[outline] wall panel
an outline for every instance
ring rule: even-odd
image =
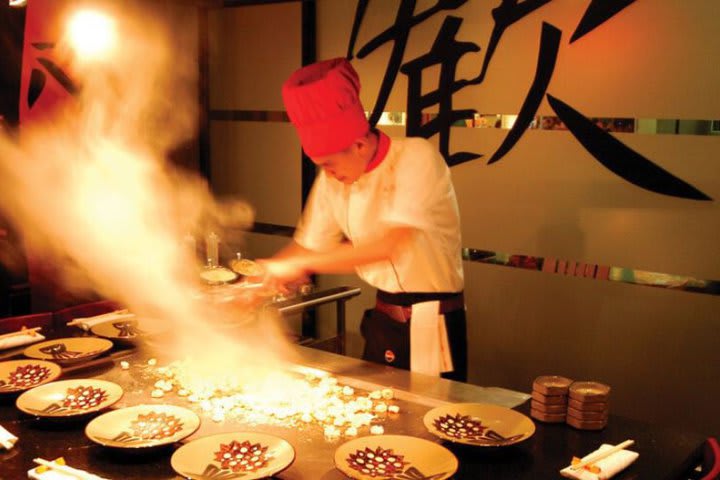
[[[280,88],[289,73],[300,65],[301,45],[301,7],[299,2],[226,8],[212,10],[209,18],[210,42],[210,104],[212,110],[283,110]]]
[[[300,179],[299,142],[292,127],[286,123],[212,121],[211,126],[212,166],[211,184],[214,192],[220,196],[228,195],[237,196],[248,201],[255,209],[256,221],[284,225],[294,225],[300,213],[301,204]]]
[[[464,247],[720,280],[720,261],[715,253],[720,227],[720,136],[707,136],[709,121],[720,117],[720,71],[712,60],[720,48],[718,2],[636,1],[574,43],[569,41],[591,1],[553,0],[505,30],[483,82],[458,90],[451,99],[454,109],[476,109],[478,113],[518,115],[535,76],[543,22],[562,30],[557,59],[547,92],[588,117],[621,117],[637,119],[634,133],[610,133],[615,139],[712,198],[706,202],[659,194],[632,184],[600,163],[568,130],[527,130],[506,156],[491,165],[487,163],[509,134],[508,128],[465,128],[463,120],[450,129],[450,152],[469,151],[483,156],[451,168],[461,209]],[[534,376],[553,373],[611,383],[614,412],[709,432],[720,431],[711,399],[718,393],[709,380],[719,376],[716,325],[720,296],[466,262],[466,291],[470,324],[471,382],[528,390]],[[211,18],[211,103],[213,111],[281,111],[280,83],[300,64],[300,1],[260,6],[217,10]],[[300,148],[289,124],[281,122],[231,122],[212,121],[212,186],[221,195],[242,195],[256,207],[259,222],[294,225],[300,210]],[[478,76],[494,26],[491,10],[502,2],[472,0],[456,10],[441,12],[411,29],[403,64],[428,53],[448,15],[464,19],[454,39],[475,44],[481,50],[464,55],[457,64],[456,80]],[[357,1],[317,0],[317,59],[346,55]],[[394,44],[392,40],[353,62],[363,81],[361,97],[367,111],[374,107]],[[393,23],[400,0],[371,0],[353,54]],[[363,345],[358,333],[361,311],[372,304],[374,291],[365,285],[363,295],[348,304],[349,353],[359,355]],[[384,112],[407,111],[408,76],[398,73]],[[437,64],[422,72],[423,94],[437,87],[440,68]],[[324,287],[361,283],[350,276],[321,276],[317,282]],[[321,313],[321,335],[332,331],[335,313],[329,310]],[[245,248],[269,255],[268,244],[254,239]],[[544,95],[536,115],[557,115]],[[389,135],[403,135],[404,126],[381,126]],[[416,13],[438,4],[437,0],[419,0]],[[439,105],[430,105],[422,113],[438,113]],[[439,133],[430,139],[439,145]]]
[[[716,32],[719,8],[714,2],[682,2],[675,0],[635,2],[575,43],[568,43],[590,1],[554,0],[505,30],[483,83],[459,90],[452,97],[453,108],[496,114],[518,114],[535,75],[543,21],[562,30],[557,62],[547,92],[589,117],[624,117],[637,119],[638,132],[611,134],[626,146],[711,197],[710,201],[689,200],[652,192],[632,184],[608,169],[589,153],[569,131],[527,130],[508,154],[495,164],[486,163],[508,135],[509,129],[451,127],[449,152],[470,151],[483,157],[451,168],[461,210],[464,246],[483,250],[563,259],[711,279],[720,279],[720,262],[714,252],[720,230],[720,171],[718,138],[706,136],[708,121],[720,115],[720,95],[715,94],[720,72],[710,60],[720,45]],[[715,327],[720,301],[716,296],[465,262],[470,335],[471,382],[529,390],[534,376],[553,373],[608,382],[613,386],[613,412],[713,432],[720,430],[710,398],[717,393],[708,380],[718,376]],[[457,64],[457,80],[478,76],[494,24],[490,11],[501,2],[472,0],[456,10],[438,14],[412,29],[402,63],[428,53],[447,14],[464,18],[455,40],[476,43],[482,50],[466,54]],[[318,59],[346,55],[356,2],[318,1]],[[390,41],[366,57],[352,59],[363,81],[361,96],[367,111],[374,106],[394,43]],[[371,1],[353,53],[393,23],[400,0]],[[384,112],[406,112],[408,77],[399,72]],[[423,94],[437,88],[439,65],[423,72]],[[363,295],[348,313],[357,315],[372,302],[374,290],[365,286]],[[362,344],[350,319],[352,353],[359,353]],[[323,276],[319,281],[325,285],[347,284],[348,278]],[[546,98],[542,98],[537,115],[556,115]],[[437,1],[417,1],[416,13],[435,5]],[[403,127],[382,127],[390,135],[402,133]],[[436,113],[439,107],[431,104],[423,113]],[[430,140],[440,144],[437,133]]]
[[[256,212],[256,221],[294,226],[301,209],[301,180],[300,144],[290,124],[285,122],[245,121],[231,121],[226,118],[241,115],[252,115],[258,112],[282,111],[281,86],[287,75],[301,64],[301,6],[298,2],[213,9],[209,15],[210,51],[209,91],[211,108],[210,119],[211,185],[215,193],[243,198],[253,206]]]

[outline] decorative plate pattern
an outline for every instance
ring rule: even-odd
[[[336,450],[334,459],[336,467],[348,477],[358,480],[443,480],[449,478],[457,471],[458,461],[450,451],[436,443],[416,437],[397,435],[372,435],[355,439],[342,445]]]
[[[350,453],[347,460],[350,467],[364,474],[372,476],[394,477],[403,473],[408,464],[404,461],[404,457],[393,452],[393,449],[384,449],[380,447],[373,449],[367,447],[363,450],[359,450],[354,453]]]
[[[85,432],[89,439],[104,446],[119,448],[144,448],[161,446],[176,442],[191,435],[199,428],[200,420],[198,416],[190,410],[172,405],[139,405],[108,412],[94,419],[87,425]]]
[[[121,320],[112,320],[94,325],[90,330],[95,335],[115,341],[126,343],[131,343],[145,339],[150,336],[163,333],[169,330],[169,326],[164,322],[158,319],[138,318]]]
[[[25,349],[23,353],[27,357],[45,360],[51,360],[63,364],[68,364],[91,359],[109,350],[113,345],[111,341],[92,337],[71,337],[42,342],[31,346]]]
[[[176,451],[171,460],[171,465],[176,472],[186,478],[201,480],[228,480],[237,479],[250,480],[270,477],[285,469],[293,462],[295,455],[293,447],[286,441],[276,436],[252,432],[233,432],[200,438],[185,445]]]
[[[84,415],[102,410],[109,407],[118,401],[124,395],[121,387],[115,383],[102,380],[88,379],[76,379],[49,383],[23,393],[16,401],[17,408],[28,414],[43,417],[66,417]]]
[[[479,446],[504,446],[514,444],[529,438],[535,432],[535,425],[528,417],[514,410],[504,407],[494,405],[473,403],[464,403],[441,406],[431,410],[424,416],[424,424],[429,431],[440,438],[453,442]]]
[[[60,375],[62,371],[60,366],[52,362],[37,360],[14,360],[10,361],[0,362],[0,393],[11,393],[20,392],[53,381]]]

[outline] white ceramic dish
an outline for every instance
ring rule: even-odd
[[[147,449],[171,444],[179,441],[193,434],[200,427],[200,419],[194,412],[185,408],[166,404],[143,404],[111,411],[103,414],[90,421],[86,427],[85,434],[91,440],[103,446],[122,449]]]
[[[512,409],[496,405],[476,403],[458,403],[441,406],[431,410],[423,417],[424,424],[430,433],[444,440],[469,445],[489,447],[498,447],[512,445],[531,437],[535,431],[535,425],[530,418]]]
[[[36,359],[53,361],[61,364],[72,364],[88,360],[98,356],[111,349],[113,344],[110,340],[91,337],[71,337],[65,338],[50,340],[36,344],[26,348],[23,352],[25,356]]]
[[[34,416],[50,418],[64,418],[81,416],[100,411],[110,407],[123,397],[123,389],[118,385],[109,381],[93,379],[73,379],[48,383],[29,390],[20,395],[16,401],[16,405],[19,410]]]
[[[165,322],[155,319],[135,318],[112,320],[95,325],[90,329],[91,333],[100,337],[106,338],[114,342],[133,344],[143,341],[152,336],[159,335],[170,330],[170,326]]]
[[[59,377],[62,372],[61,367],[57,364],[49,361],[39,360],[23,359],[0,362],[0,394],[15,393],[24,391],[52,381]]]
[[[450,478],[458,469],[458,460],[448,449],[434,442],[416,437],[399,435],[371,435],[352,440],[340,446],[336,451],[334,457],[336,468],[349,477],[358,480],[399,479],[425,479],[442,480]]]
[[[229,480],[234,479],[253,480],[271,477],[289,467],[295,459],[295,451],[289,443],[280,437],[256,432],[233,432],[202,437],[188,443],[175,451],[171,459],[171,465],[176,472],[185,478],[196,480],[218,479]]]

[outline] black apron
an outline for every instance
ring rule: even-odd
[[[410,370],[410,326],[409,307],[416,303],[436,300],[440,301],[440,309],[444,316],[454,370],[440,375],[444,378],[460,381],[467,381],[467,324],[462,293],[402,293],[394,294],[378,290],[376,308],[365,311],[360,328],[361,333],[365,340],[365,346],[362,359],[407,370]],[[401,308],[390,310],[387,306],[396,306]]]

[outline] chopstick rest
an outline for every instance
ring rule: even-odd
[[[109,480],[83,470],[70,467],[66,465],[63,456],[53,461],[49,461],[38,458],[32,460],[41,466],[37,467],[28,471],[28,478],[39,480]]]
[[[15,443],[18,441],[18,437],[17,437],[0,425],[0,446],[8,450],[14,447]]]
[[[560,474],[564,477],[579,480],[605,480],[610,478],[626,468],[634,462],[640,455],[636,452],[624,450],[635,442],[631,440],[629,440],[617,445],[602,444],[598,449],[567,467],[561,470]]]

